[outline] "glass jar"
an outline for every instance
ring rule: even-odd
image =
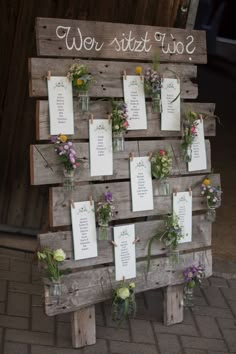
[[[64,175],[63,187],[64,191],[70,191],[74,190],[75,182],[74,184],[75,174],[75,169],[71,169],[71,170],[64,169],[63,171]]]
[[[194,288],[192,287],[190,287],[185,284],[184,287],[183,293],[184,305],[186,307],[193,307],[194,303]]]
[[[220,190],[215,192],[215,196],[211,198],[207,198],[207,206],[208,208],[206,216],[206,220],[210,222],[215,222],[216,218],[216,209],[220,207],[221,203],[221,196],[222,192]],[[213,199],[216,199],[216,201],[213,201]]]
[[[184,152],[184,157],[183,155],[184,159],[184,162],[188,163],[191,162],[192,158],[192,145],[188,145]]]
[[[98,240],[108,240],[110,239],[109,228],[108,223],[99,223],[98,226],[99,224],[98,231]]]
[[[53,303],[60,303],[60,301],[62,294],[62,287],[61,280],[59,279],[57,280],[52,280],[49,285],[49,292],[50,302]]]
[[[167,252],[167,256],[169,261],[169,265],[172,266],[174,266],[180,263],[180,254],[178,249],[174,249],[168,248]]]
[[[79,91],[79,99],[82,112],[87,112],[89,109],[89,100],[88,91]]]
[[[124,133],[122,132],[113,132],[113,152],[120,152],[124,151]]]
[[[167,178],[163,178],[157,181],[156,194],[162,196],[162,195],[165,196],[170,195],[170,187],[169,182]]]
[[[161,98],[160,93],[156,92],[154,93],[153,93],[151,97],[152,99],[152,113],[160,113],[161,111]]]

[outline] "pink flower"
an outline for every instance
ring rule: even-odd
[[[129,124],[128,123],[126,120],[123,124],[124,127],[127,128]]]
[[[162,156],[166,155],[166,154],[165,150],[161,150],[159,152],[161,156],[162,154]]]
[[[192,126],[190,130],[192,134],[195,134],[196,133],[196,129],[195,126]]]

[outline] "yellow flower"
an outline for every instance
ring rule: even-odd
[[[76,84],[79,86],[83,85],[84,81],[80,79],[77,79]]]
[[[211,182],[209,178],[207,178],[203,180],[202,184],[204,184],[206,186],[210,185]]]
[[[128,288],[124,287],[122,287],[118,289],[117,292],[117,296],[122,299],[124,300],[129,297],[130,293]]]
[[[66,140],[68,139],[66,135],[60,135],[59,137],[60,141],[64,143],[64,142],[68,141]]]
[[[66,256],[63,250],[62,249],[58,249],[53,252],[53,256],[54,260],[59,261],[57,262],[61,262],[65,260]]]
[[[142,73],[142,67],[141,66],[137,66],[135,69],[135,73],[141,75]]]

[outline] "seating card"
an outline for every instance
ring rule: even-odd
[[[76,202],[71,205],[72,228],[73,232],[74,255],[74,259],[77,260],[95,257],[97,257],[97,247],[96,228],[95,213],[94,206],[94,202],[85,201],[83,202]]]
[[[129,279],[136,277],[136,267],[135,244],[134,242],[135,238],[135,228],[134,224],[130,224],[132,225],[128,225],[118,226],[114,227],[114,241],[116,245],[115,248],[115,272],[117,281],[124,279],[122,278]]]
[[[71,135],[74,134],[74,120],[73,105],[72,84],[70,80],[66,77],[51,76],[47,81],[48,89],[49,108],[50,124],[50,135],[67,134]]]
[[[133,212],[149,210],[153,210],[154,206],[153,201],[153,189],[152,185],[151,166],[150,162],[149,157],[135,157],[130,160],[131,185],[132,201],[132,210]]]
[[[91,176],[96,176],[113,175],[113,164],[112,141],[112,124],[106,119],[93,119],[95,120],[90,120],[89,125],[89,132],[90,154],[90,172]]]
[[[178,243],[191,242],[192,238],[192,192],[180,192],[173,195],[173,213],[177,215],[179,224],[182,230],[182,234],[184,237]]]
[[[166,131],[180,131],[180,96],[175,100],[180,92],[180,84],[179,80],[172,78],[163,78],[161,92],[162,113],[161,114],[161,130]]]
[[[147,122],[146,109],[144,89],[144,79],[139,76],[135,75],[128,75],[124,77],[123,76],[124,98],[125,102],[128,108],[128,121],[129,125],[128,130],[138,130],[147,129]]]
[[[208,169],[207,168],[207,164],[206,151],[205,143],[204,130],[203,120],[197,120],[196,133],[197,134],[195,138],[194,139],[192,146],[192,158],[191,162],[188,163],[188,170],[189,172]]]

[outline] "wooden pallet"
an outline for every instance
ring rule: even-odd
[[[33,58],[29,59],[30,96],[38,98],[36,106],[36,137],[39,143],[30,147],[31,165],[31,185],[55,185],[49,188],[50,195],[49,212],[50,232],[39,235],[39,243],[41,247],[47,247],[52,249],[61,248],[66,252],[67,258],[62,267],[72,269],[73,273],[63,277],[63,296],[60,304],[49,303],[47,280],[45,283],[45,311],[48,316],[70,312],[71,316],[73,347],[79,347],[96,343],[95,322],[95,304],[111,297],[112,288],[116,286],[113,247],[106,241],[98,241],[98,257],[77,261],[73,260],[73,247],[72,232],[67,230],[71,224],[69,199],[60,185],[63,179],[61,167],[51,145],[44,143],[49,137],[49,119],[46,82],[45,77],[49,70],[55,75],[65,75],[73,62],[86,63],[97,81],[91,90],[90,112],[81,113],[78,108],[78,98],[74,98],[75,133],[71,138],[76,140],[74,144],[78,157],[83,160],[73,196],[74,201],[88,200],[91,193],[95,203],[108,188],[112,191],[117,209],[108,232],[112,235],[112,225],[131,222],[135,224],[136,235],[141,239],[136,245],[137,276],[135,280],[137,292],[158,288],[165,288],[164,307],[164,323],[168,325],[183,321],[183,269],[193,263],[202,262],[205,266],[206,276],[210,276],[212,272],[211,233],[211,224],[205,221],[206,201],[200,194],[201,181],[211,172],[211,161],[210,142],[206,139],[207,161],[207,170],[189,173],[181,156],[181,132],[169,132],[160,130],[160,115],[151,113],[151,104],[147,99],[147,112],[148,126],[147,130],[129,131],[126,136],[124,152],[114,154],[114,176],[91,177],[89,171],[89,160],[88,125],[89,113],[94,113],[95,119],[104,117],[111,112],[111,104],[107,97],[123,97],[121,73],[134,74],[135,65],[147,66],[147,62],[151,62],[155,48],[159,48],[161,61],[160,70],[165,73],[167,69],[173,70],[181,77],[181,96],[185,101],[182,106],[200,112],[204,112],[210,117],[204,120],[205,137],[215,136],[215,121],[212,117],[215,107],[214,103],[198,103],[189,101],[198,97],[198,85],[192,81],[197,78],[197,67],[192,63],[206,63],[206,45],[204,32],[187,30],[131,25],[40,18],[36,20],[37,54],[48,58]],[[154,210],[146,212],[131,212],[131,200],[129,166],[129,152],[133,152],[135,156],[144,156],[151,152],[166,148],[170,148],[173,159],[173,168],[170,184],[171,191],[176,188],[181,191],[187,190],[191,185],[193,196],[193,233],[192,242],[180,244],[180,262],[173,271],[162,243],[157,242],[153,244],[151,265],[148,274],[146,258],[148,240],[163,223],[163,216],[172,211],[172,198],[154,195]],[[145,35],[152,47],[149,51],[117,51],[118,39],[114,48],[110,43],[122,33],[131,32],[133,37],[140,38]],[[85,34],[99,43],[104,43],[101,50],[86,50],[84,46],[79,50],[75,48],[69,50],[63,35],[70,29],[68,36],[74,36],[78,46],[78,36],[74,30],[78,27]],[[172,48],[184,49],[184,53],[166,53],[168,45]],[[212,173],[211,177],[213,184],[220,185],[220,176]],[[165,34],[165,41],[155,40],[157,33]],[[64,32],[60,33],[61,39],[55,34],[62,30],[64,25]],[[153,179],[154,191],[157,182]]]

